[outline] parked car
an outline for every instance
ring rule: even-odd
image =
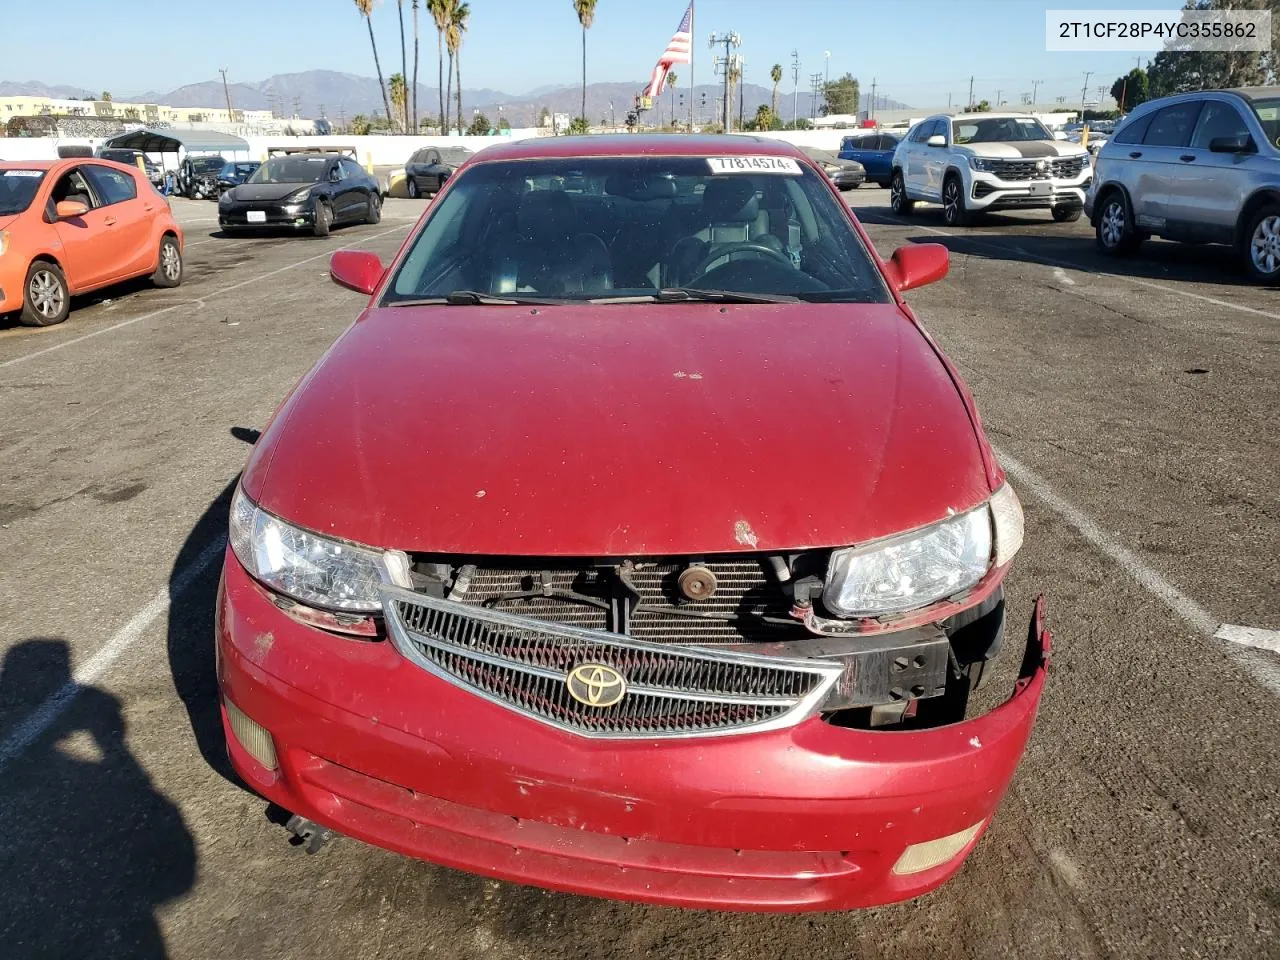
[[[139,158],[143,162],[149,182],[158,188],[162,186],[164,181],[164,171],[160,165],[148,157],[141,150],[125,148],[100,148],[95,155],[100,158],[137,167]]]
[[[599,896],[702,907],[791,910],[850,908],[916,897],[953,875],[991,821],[1029,736],[1043,686],[1049,639],[1038,602],[1011,700],[967,716],[970,690],[1002,642],[1005,611],[1001,584],[1022,538],[1022,515],[959,376],[901,299],[902,291],[943,278],[949,255],[939,244],[905,244],[885,264],[821,172],[791,144],[740,137],[636,135],[532,140],[491,147],[460,170],[388,267],[371,251],[338,251],[330,261],[333,280],[370,297],[367,307],[288,396],[257,442],[234,495],[215,624],[222,716],[232,765],[253,789],[291,814],[290,829],[314,846],[331,830],[406,854],[489,876]],[[821,440],[806,456],[793,455],[805,437]]]
[[[899,216],[909,214],[917,200],[942,204],[944,222],[952,226],[965,225],[975,213],[1009,209],[1049,209],[1055,222],[1078,220],[1092,173],[1086,149],[1056,138],[1036,117],[1017,114],[977,113],[927,118],[915,127],[894,153],[890,205]]]
[[[176,184],[178,194],[189,199],[200,199],[211,198],[218,193],[218,178],[227,161],[220,155],[186,156],[179,165]]]
[[[828,174],[839,190],[844,191],[860,187],[866,181],[866,169],[856,161],[842,159],[834,153],[814,148],[802,147],[801,151]]]
[[[1097,155],[1094,184],[1085,202],[1093,226],[1099,249],[1110,255],[1132,254],[1151,235],[1173,240],[1233,245],[1250,277],[1266,284],[1280,281],[1280,131],[1280,88],[1245,88],[1180,95],[1149,101],[1134,109]]]
[[[174,220],[169,207],[138,167],[101,159],[66,159],[56,161],[0,162],[0,314],[17,312],[22,324],[44,326],[63,322],[69,313],[72,296],[148,274],[158,287],[176,287],[183,279],[183,232]]]
[[[409,197],[414,198],[419,196],[437,193],[457,168],[472,155],[472,151],[459,147],[448,147],[442,148],[430,147],[417,150],[405,165],[406,187]]]
[[[893,154],[901,140],[902,136],[881,131],[873,133],[850,136],[843,138],[839,153],[841,159],[856,161],[865,168],[867,179],[875,182],[882,187],[889,187],[891,179]]]
[[[219,199],[219,225],[224,233],[267,227],[285,227],[310,231],[316,236],[327,236],[332,226],[352,222],[379,223],[381,214],[381,196],[378,182],[350,157],[319,153],[295,153],[271,157],[242,184],[222,193]]]
[[[223,192],[246,182],[261,165],[260,161],[229,161],[223,167],[218,176],[215,196],[209,199],[217,199]]]

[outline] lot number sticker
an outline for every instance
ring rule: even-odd
[[[801,176],[802,171],[797,161],[792,158],[773,156],[733,156],[729,157],[707,157],[710,169],[713,174],[763,173]]]

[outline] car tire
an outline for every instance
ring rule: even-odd
[[[1243,258],[1246,270],[1251,280],[1258,283],[1271,284],[1280,283],[1280,204],[1268,203],[1259,208],[1250,219],[1244,238]]]
[[[1096,216],[1095,231],[1096,242],[1100,251],[1109,256],[1127,256],[1135,252],[1141,243],[1142,239],[1135,229],[1128,205],[1123,194],[1114,190],[1105,196],[1099,205]]]
[[[420,191],[416,181],[413,177],[407,178],[407,194],[410,199],[417,199],[420,195]]]
[[[64,273],[56,264],[49,261],[39,260],[31,264],[25,277],[23,304],[19,317],[21,323],[28,326],[49,326],[63,322],[70,312],[70,295]]]
[[[171,288],[179,286],[183,280],[184,266],[181,249],[175,237],[167,234],[161,240],[158,259],[158,265],[151,278],[154,285],[161,288]]]
[[[959,176],[952,174],[944,179],[942,190],[943,221],[947,226],[954,227],[966,226],[970,221],[971,217],[965,206],[965,201],[963,184]]]
[[[900,170],[895,170],[892,175],[890,183],[890,205],[892,210],[896,215],[903,216],[910,214],[914,206],[914,201],[907,196],[904,179]]]
[[[1056,222],[1062,223],[1069,222],[1074,222],[1080,219],[1083,209],[1080,205],[1055,205],[1051,211],[1052,219]]]
[[[326,202],[317,200],[313,225],[313,235],[317,237],[325,237],[329,235],[333,217],[332,210]]]
[[[379,223],[381,218],[381,200],[377,195],[371,194],[367,202],[366,223],[373,225]]]

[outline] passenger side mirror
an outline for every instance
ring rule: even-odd
[[[949,249],[943,245],[936,243],[922,243],[903,246],[894,251],[886,267],[889,280],[897,291],[902,292],[935,282],[945,277],[949,269]]]
[[[928,147],[944,147],[947,145],[945,136],[935,134],[929,137],[926,142]]]
[[[1240,153],[1251,152],[1253,146],[1251,138],[1246,136],[1218,137],[1210,139],[1209,148],[1211,153]]]
[[[330,265],[330,276],[335,283],[364,294],[371,295],[382,279],[384,268],[377,255],[367,251],[341,250],[333,254]]]
[[[65,200],[58,202],[55,206],[55,211],[56,215],[59,220],[72,219],[82,216],[89,211],[89,207],[82,202]]]

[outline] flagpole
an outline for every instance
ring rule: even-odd
[[[694,133],[694,100],[696,93],[696,85],[694,81],[694,53],[696,30],[694,19],[694,0],[690,0],[690,39],[689,43],[690,57],[689,67],[690,79],[690,86],[689,133]]]

